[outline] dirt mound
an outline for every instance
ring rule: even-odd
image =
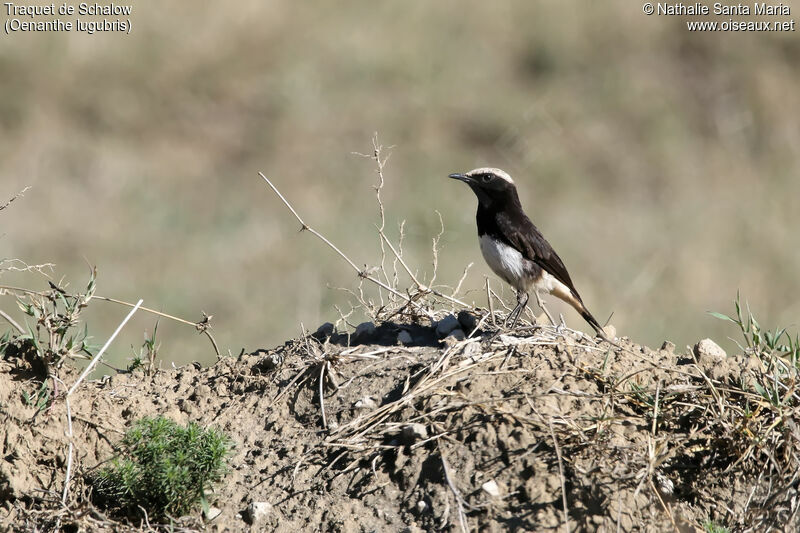
[[[513,335],[481,330],[465,340],[459,328],[440,341],[446,330],[412,324],[386,323],[377,328],[361,327],[358,336],[333,334],[329,328],[273,349],[221,360],[209,369],[192,365],[147,376],[137,371],[82,385],[71,398],[76,463],[66,506],[61,505],[68,445],[65,404],[57,397],[50,406],[30,400],[39,385],[22,358],[7,357],[0,365],[0,526],[12,530],[83,530],[147,528],[146,518],[130,526],[114,522],[91,503],[85,475],[110,457],[126,428],[141,416],[161,414],[181,423],[196,421],[223,429],[236,442],[230,473],[208,500],[222,512],[206,523],[201,515],[180,518],[179,526],[217,531],[299,531],[566,530],[607,531],[696,531],[709,521],[739,530],[796,526],[797,477],[786,470],[797,461],[798,431],[789,410],[780,419],[753,390],[764,374],[750,358],[679,355],[669,346],[655,351],[620,338],[618,347],[564,328],[519,329]]]

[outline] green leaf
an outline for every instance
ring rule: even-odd
[[[738,323],[737,321],[729,316],[722,313],[712,311],[708,311],[707,313],[716,318],[722,320],[726,320],[734,323]]]
[[[758,394],[764,398],[769,400],[770,398],[765,388],[758,383],[754,383],[754,387]]]

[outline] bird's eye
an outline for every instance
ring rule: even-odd
[[[492,175],[490,174],[486,174],[482,175],[481,179],[483,183],[489,183],[492,179]]]

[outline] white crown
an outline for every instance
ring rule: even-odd
[[[465,174],[471,177],[473,176],[490,173],[493,174],[509,183],[514,184],[514,182],[510,175],[501,169],[488,167],[482,168],[477,168],[470,171]]]

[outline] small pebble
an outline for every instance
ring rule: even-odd
[[[499,488],[497,484],[494,480],[491,480],[486,482],[481,485],[482,490],[488,494],[493,497],[499,497],[500,493]]]
[[[456,341],[462,341],[466,339],[466,336],[463,330],[459,329],[454,329],[447,337],[447,339],[452,339]]]
[[[458,313],[457,319],[460,324],[462,328],[466,333],[470,333],[474,330],[477,325],[478,321],[476,316],[467,310],[463,310]]]
[[[355,402],[355,408],[362,409],[374,409],[377,405],[374,399],[369,396],[365,396],[365,397]]]
[[[208,522],[209,521],[213,520],[219,516],[222,512],[221,510],[215,507],[210,507],[207,512],[204,512],[205,518]]]
[[[251,524],[255,524],[266,518],[272,510],[272,505],[268,502],[251,502],[248,506],[246,512],[248,518]]]
[[[332,336],[335,329],[333,324],[329,322],[326,322],[319,327],[313,335],[313,336],[319,340],[323,340]]]
[[[659,490],[665,495],[669,495],[673,494],[674,490],[674,483],[662,473],[657,471],[655,474],[655,476]]]
[[[481,346],[479,342],[467,343],[463,350],[463,356],[466,358],[473,357],[480,354],[481,350]]]
[[[421,513],[425,512],[428,508],[428,504],[423,500],[421,500],[417,502],[416,507],[418,512]]]
[[[259,366],[265,370],[272,370],[278,367],[283,361],[283,356],[277,352],[266,355],[260,362]]]
[[[359,342],[366,341],[370,340],[374,335],[376,330],[376,326],[371,322],[363,322],[357,326],[353,335],[354,339]]]
[[[425,425],[418,423],[412,423],[403,427],[402,433],[404,441],[408,444],[410,444],[420,440],[428,439],[428,433]]]
[[[412,343],[413,339],[410,333],[406,330],[402,330],[398,335],[397,340],[398,343],[404,345],[408,345]]]
[[[664,350],[671,354],[674,353],[675,345],[672,341],[665,340],[662,345],[661,350]]]
[[[703,339],[695,345],[694,352],[698,359],[706,359],[712,362],[715,360],[720,360],[724,359],[728,356],[725,351],[711,339]]]
[[[454,330],[460,327],[459,321],[456,317],[450,314],[441,320],[436,324],[436,333],[440,338],[444,338]]]

